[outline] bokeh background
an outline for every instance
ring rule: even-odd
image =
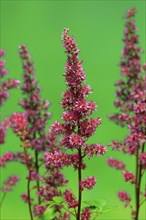
[[[135,20],[138,27],[138,33],[140,36],[140,45],[146,52],[145,43],[145,33],[146,21],[145,17],[146,13],[144,0],[131,1],[125,0],[114,0],[76,1],[22,0],[15,1],[11,0],[1,0],[1,34],[0,47],[7,50],[6,59],[6,67],[9,71],[9,78],[15,78],[22,81],[22,71],[21,64],[18,53],[18,47],[21,43],[26,44],[32,56],[33,61],[35,62],[36,76],[42,89],[42,99],[48,99],[51,103],[50,112],[52,112],[52,117],[48,125],[48,127],[56,120],[60,120],[62,109],[59,103],[61,99],[62,92],[66,89],[63,76],[62,75],[66,61],[66,56],[62,47],[61,36],[63,29],[66,27],[70,29],[70,34],[74,36],[81,52],[80,59],[84,61],[83,65],[87,78],[87,82],[94,91],[90,98],[98,104],[98,108],[94,115],[102,118],[102,125],[99,126],[95,134],[89,141],[93,143],[102,143],[106,145],[115,139],[120,140],[127,134],[127,130],[116,125],[108,120],[107,116],[115,111],[113,104],[115,97],[115,90],[114,83],[120,78],[120,72],[118,64],[123,46],[121,39],[123,38],[123,30],[125,21],[123,17],[126,11],[132,7],[136,7],[137,11]],[[96,157],[87,162],[87,169],[83,175],[95,175],[97,178],[97,185],[92,191],[84,191],[83,200],[96,199],[107,199],[109,205],[119,207],[116,210],[99,216],[99,220],[129,220],[131,217],[128,209],[124,209],[116,195],[118,190],[127,190],[131,195],[134,194],[133,188],[130,183],[125,183],[122,178],[121,173],[107,166],[106,162],[106,158],[112,155],[126,162],[130,171],[134,168],[134,163],[133,158],[113,151],[108,148],[108,153],[103,157]],[[15,174],[20,175],[21,180],[15,189],[7,195],[1,211],[1,220],[29,220],[29,215],[27,205],[22,202],[19,194],[26,191],[26,184],[25,180],[26,172],[23,166],[16,163],[9,163],[5,169],[1,170],[1,183],[10,175]],[[20,89],[10,91],[10,97],[1,110],[2,115],[0,119],[9,116],[13,111],[23,111],[17,104],[21,97],[21,93]],[[0,148],[2,154],[7,151],[16,151],[20,150],[20,143],[17,137],[9,130],[7,136],[6,144]],[[64,170],[66,177],[70,179],[69,186],[75,193],[77,192],[76,177],[76,173],[69,168]],[[140,220],[144,220],[146,212],[144,204],[140,214]],[[141,59],[144,63],[145,56],[144,54]]]

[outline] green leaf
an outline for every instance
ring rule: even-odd
[[[56,217],[55,216],[54,208],[53,208],[49,206],[46,210],[43,216],[43,219],[46,220],[47,219],[52,220]]]
[[[62,197],[58,196],[54,196],[56,197],[53,197],[53,201],[58,204],[61,204],[63,201]]]
[[[92,216],[93,220],[98,219],[96,218],[100,215],[98,214],[102,214],[107,213],[113,211],[115,211],[119,208],[116,206],[107,206],[107,200],[101,199],[100,200],[84,201],[82,202],[86,204],[86,208],[87,206],[92,212]]]
[[[100,209],[106,206],[107,202],[107,200],[101,199],[102,200],[97,200],[87,201],[83,201],[83,203],[84,203],[90,207],[91,209],[95,209],[96,208]]]
[[[117,206],[107,206],[103,208],[102,213],[105,213],[118,210],[120,208]]]

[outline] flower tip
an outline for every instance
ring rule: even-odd
[[[5,55],[6,51],[1,49],[0,50],[0,57],[3,57]]]
[[[129,18],[134,17],[134,16],[136,12],[136,8],[132,7],[134,8],[129,9],[125,16],[125,18]]]

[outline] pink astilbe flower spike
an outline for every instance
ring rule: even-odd
[[[26,114],[22,113],[13,113],[10,119],[11,123],[11,126],[15,132],[15,133],[24,132],[22,131],[26,130],[28,122],[27,121]]]
[[[91,210],[90,212],[89,208],[86,207],[82,212],[81,215],[81,220],[90,220],[91,218]]]
[[[26,116],[27,124],[23,128],[24,122],[19,116],[20,120],[14,120],[15,118],[13,114],[13,127],[14,131],[18,133],[23,143],[24,149],[24,162],[27,166],[28,172],[27,178],[28,184],[30,189],[30,185],[32,181],[36,182],[35,190],[36,188],[37,203],[32,204],[30,195],[31,193],[29,189],[27,192],[29,191],[28,195],[22,197],[23,200],[27,200],[29,206],[30,216],[32,220],[33,216],[32,209],[35,216],[42,216],[46,209],[46,207],[42,205],[42,202],[51,201],[54,196],[61,196],[61,192],[58,188],[65,185],[67,181],[61,172],[60,167],[52,166],[46,166],[45,172],[40,172],[41,166],[45,160],[44,156],[44,152],[51,153],[60,149],[60,145],[57,146],[58,137],[56,133],[46,130],[46,126],[48,123],[48,119],[50,119],[51,115],[48,111],[50,104],[48,100],[42,100],[40,94],[42,89],[38,86],[38,82],[35,77],[35,66],[31,59],[31,57],[27,48],[25,45],[19,45],[19,54],[22,61],[23,75],[24,82],[21,88],[24,97],[19,101],[19,105],[24,109],[24,113],[21,113]],[[61,208],[57,207],[53,210],[61,212]],[[27,154],[28,147],[31,151],[31,155]],[[23,132],[20,132],[20,127],[22,127]],[[23,158],[22,156],[20,162],[23,163]],[[15,126],[17,121],[19,126]]]
[[[37,216],[42,216],[46,210],[46,207],[41,205],[35,205],[34,210],[34,215]]]
[[[81,196],[83,188],[92,189],[94,185],[95,187],[96,181],[95,177],[88,177],[84,180],[82,180],[81,175],[83,169],[86,169],[86,165],[84,161],[84,157],[89,157],[103,155],[106,153],[106,149],[103,145],[95,144],[87,145],[88,138],[92,136],[95,132],[97,127],[101,124],[101,118],[90,118],[90,116],[96,109],[96,104],[92,101],[87,100],[87,96],[92,92],[90,86],[85,85],[85,81],[86,77],[82,65],[83,62],[79,60],[78,56],[80,51],[78,49],[75,41],[73,37],[69,36],[69,31],[65,28],[62,36],[63,45],[65,49],[65,53],[67,54],[67,63],[65,67],[65,72],[63,75],[65,78],[65,82],[67,86],[67,90],[63,94],[61,104],[64,110],[61,119],[62,117],[63,122],[56,121],[51,127],[51,131],[55,133],[56,135],[61,134],[63,136],[60,143],[63,147],[61,152],[55,151],[52,153],[45,153],[46,167],[53,166],[62,168],[64,166],[72,166],[78,173],[78,200],[74,197],[70,191],[65,191],[65,201],[68,205],[69,208],[74,208],[74,215],[77,220],[81,219]],[[66,152],[67,148],[72,153]]]
[[[8,70],[5,67],[5,60],[3,59],[5,55],[5,50],[0,49],[0,108],[2,108],[2,106],[4,103],[9,97],[9,90],[13,89],[14,88],[18,88],[20,82],[19,80],[11,79],[6,79],[5,81],[5,76],[9,75],[8,74]],[[0,145],[1,145],[5,144],[6,140],[7,129],[11,126],[11,116],[7,116],[6,118],[1,118],[3,117],[2,113],[4,112],[2,110],[0,113],[1,120],[2,119],[0,122]],[[17,183],[19,180],[19,178],[20,177],[12,175],[14,176],[10,176],[4,183],[4,185],[1,189],[1,190],[3,193],[1,200],[1,206],[4,201],[6,193],[12,190],[13,190],[13,188]],[[12,162],[14,159],[13,153],[9,152],[5,152],[0,158],[0,167],[1,167],[5,168],[7,163],[10,162]]]
[[[146,169],[146,152],[144,152],[140,154],[139,157],[139,161],[143,169]]]
[[[69,208],[74,208],[78,207],[78,202],[73,194],[70,190],[66,190],[64,194],[64,198],[66,203],[67,203]]]
[[[146,126],[146,76],[145,78],[146,65],[141,63],[140,59],[140,55],[143,51],[141,49],[138,45],[139,41],[138,36],[136,33],[137,28],[135,24],[134,17],[136,13],[136,8],[131,8],[127,13],[125,17],[127,20],[125,25],[124,36],[123,40],[124,46],[122,53],[120,65],[121,71],[121,79],[114,85],[117,87],[116,96],[116,100],[114,104],[116,108],[119,108],[119,113],[113,114],[108,117],[116,123],[121,126],[125,126],[129,129],[129,133],[122,142],[114,141],[109,145],[113,147],[113,149],[135,157],[136,158],[135,163],[134,170],[131,172],[125,170],[125,163],[112,158],[107,159],[108,165],[122,171],[123,179],[127,182],[131,182],[135,190],[135,197],[130,197],[126,192],[121,191],[117,194],[121,201],[125,202],[125,207],[128,206],[132,209],[132,218],[135,220],[139,220],[139,213],[141,206],[143,203],[142,201],[144,196],[141,194],[142,190],[142,181],[144,181],[144,170],[146,166],[145,160]],[[135,208],[132,204],[130,199],[134,198],[135,202]]]
[[[119,191],[118,194],[119,199],[124,203],[125,203],[125,206],[127,206],[131,200],[131,199],[128,193],[127,193],[123,191]]]
[[[9,97],[9,90],[14,88],[18,88],[18,86],[20,83],[20,81],[18,80],[12,79],[8,79],[4,81],[3,79],[8,73],[8,72],[5,68],[5,60],[1,59],[5,56],[5,50],[0,49],[0,105],[1,107],[4,103]],[[6,133],[7,129],[10,125],[9,117],[7,118],[6,118],[1,122],[0,123],[0,144],[4,144],[5,142]]]
[[[12,161],[13,161],[14,157],[13,153],[9,152],[7,152],[3,154],[1,158],[0,156],[0,166],[5,167],[6,163]]]
[[[4,186],[2,187],[2,191],[5,192],[11,191],[16,184],[17,184],[19,180],[19,176],[11,176],[4,182]]]
[[[135,182],[135,177],[131,172],[127,171],[123,171],[123,177],[126,182],[128,182],[128,181],[132,183],[133,185]]]
[[[8,73],[8,72],[5,68],[5,61],[1,59],[2,58],[5,56],[5,52],[4,50],[0,50],[0,76],[1,81],[0,86],[0,107],[3,104],[6,99],[8,99],[9,95],[8,90],[13,88],[17,88],[20,82],[19,80],[10,79],[3,81],[2,82],[2,78],[6,76]]]
[[[96,179],[97,178],[90,176],[80,182],[80,186],[81,190],[84,190],[86,188],[90,190],[96,185]]]
[[[126,165],[124,162],[113,158],[113,157],[109,158],[107,160],[108,165],[118,170],[124,170]]]

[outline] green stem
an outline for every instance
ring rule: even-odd
[[[39,152],[35,151],[35,164],[36,172],[39,176],[39,171],[38,158],[38,153]],[[39,180],[36,181],[37,187],[37,191],[41,190],[40,189],[40,184]],[[42,197],[38,196],[38,203],[40,206],[41,202],[41,198]]]
[[[30,182],[31,170],[29,170],[29,175],[27,184],[27,188],[28,200],[29,213],[30,213],[31,220],[33,220],[33,216],[31,207],[31,203],[30,190]]]
[[[78,152],[79,160],[78,175],[78,209],[77,216],[77,220],[80,220],[81,207],[82,195],[82,190],[80,188],[80,184],[82,179],[82,175],[81,170],[82,160],[81,149],[79,149]]]
[[[140,191],[141,187],[142,175],[142,165],[139,164],[139,149],[137,150],[136,161],[137,165],[136,165],[138,172],[137,171],[136,182],[136,215],[135,220],[138,220],[139,216],[140,204],[141,206],[140,201]],[[142,146],[142,150],[141,153],[145,152],[144,151],[144,148],[145,142]]]
[[[31,169],[28,162],[27,157],[27,151],[25,147],[24,148],[24,152],[26,164],[27,168],[29,172],[29,174],[27,182],[27,187],[28,201],[28,206],[31,220],[33,220],[33,216],[31,207],[31,203],[30,188],[30,183],[31,173]]]
[[[6,192],[4,192],[0,203],[0,207],[2,207],[4,201],[6,196]]]

